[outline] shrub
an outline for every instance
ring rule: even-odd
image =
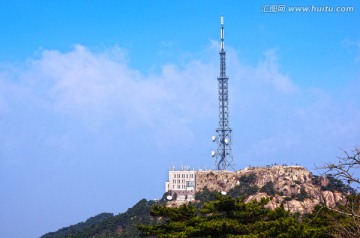
[[[260,192],[264,192],[271,196],[274,196],[275,195],[274,184],[272,181],[270,181],[266,183],[260,190]]]
[[[332,191],[332,192],[336,191],[344,193],[354,193],[354,189],[349,186],[350,185],[345,185],[341,180],[337,179],[330,175],[326,175],[326,177],[329,181],[328,185],[327,186],[323,186],[322,185],[321,190],[325,191],[326,190]]]
[[[256,174],[255,173],[251,173],[248,175],[244,175],[239,178],[239,182],[243,184],[254,184],[256,182],[257,178]]]
[[[216,198],[215,192],[211,192],[207,187],[204,187],[203,191],[199,192],[198,191],[195,195],[195,198],[196,200],[200,200],[202,202],[206,202],[215,200]]]
[[[302,184],[301,183],[301,181],[297,180],[295,180],[294,183],[298,185]]]

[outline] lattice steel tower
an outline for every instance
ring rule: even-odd
[[[219,122],[218,127],[216,130],[217,135],[212,137],[213,142],[217,142],[217,150],[212,152],[212,156],[215,157],[215,165],[218,170],[225,170],[230,167],[234,166],[233,162],[232,147],[232,130],[229,125],[229,113],[228,90],[228,78],[226,74],[226,53],[224,47],[224,18],[225,17],[221,16],[221,30],[220,34],[221,38],[220,49],[219,56],[220,54],[220,76],[216,79],[218,79],[218,90],[219,112]]]

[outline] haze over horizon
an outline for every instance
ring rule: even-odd
[[[162,197],[169,167],[185,165],[195,168],[213,168],[214,160],[209,153],[216,147],[211,141],[218,121],[217,78],[219,74],[220,15],[225,17],[225,44],[230,94],[230,124],[233,130],[233,151],[237,170],[249,165],[300,164],[313,171],[323,161],[337,161],[336,156],[343,156],[341,148],[349,151],[360,143],[360,30],[356,23],[360,22],[360,4],[359,0],[341,1],[274,1],[270,4],[313,6],[354,6],[355,12],[263,12],[268,1],[254,1],[246,4],[242,1],[139,1],[95,1],[15,1],[0,3],[0,179],[2,187],[0,191],[1,224],[0,237],[36,237],[85,220],[102,212],[122,213],[142,198],[153,199]]]

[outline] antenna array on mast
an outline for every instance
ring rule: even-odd
[[[220,54],[220,76],[216,79],[218,79],[218,90],[219,112],[219,123],[216,129],[217,136],[212,137],[213,142],[217,142],[217,150],[211,153],[214,158],[215,156],[215,165],[218,170],[225,170],[230,167],[234,166],[233,162],[232,147],[232,130],[229,125],[229,114],[228,91],[228,78],[226,74],[226,53],[224,47],[224,18],[225,17],[221,16],[221,28],[220,35],[221,39],[219,56]]]

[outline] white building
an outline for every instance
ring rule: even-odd
[[[169,178],[168,182],[165,183],[165,191],[170,193],[174,198],[175,193],[176,195],[176,200],[183,201],[191,201],[195,199],[195,190],[196,172],[195,170],[191,170],[187,167],[184,167],[180,170],[175,170],[175,168],[169,171]]]

